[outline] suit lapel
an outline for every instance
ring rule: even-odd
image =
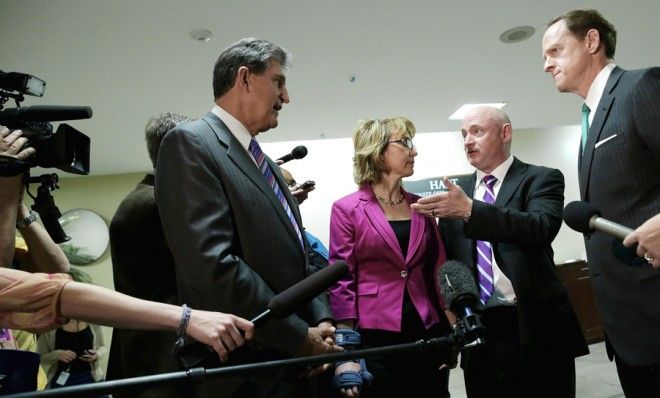
[[[368,185],[360,189],[361,193],[360,197],[363,202],[366,216],[374,227],[374,228],[383,239],[391,250],[395,252],[402,262],[405,262],[399,243],[392,228],[386,218],[385,215],[378,202],[374,197],[372,189]]]
[[[462,250],[456,250],[460,253],[465,253],[464,258],[470,259],[467,264],[471,269],[475,269],[475,255],[476,257],[475,243],[473,239],[466,237],[462,239],[459,244],[463,245]],[[459,179],[457,183],[463,190],[470,199],[474,199],[474,192],[476,184],[476,172],[469,177],[463,179]],[[465,223],[461,220],[456,220],[453,222],[460,223],[463,227]]]
[[[609,77],[601,98],[595,115],[592,124],[589,129],[588,135],[584,150],[578,163],[579,167],[579,176],[580,196],[583,200],[587,200],[586,196],[592,164],[595,146],[599,139],[606,121],[610,113],[615,98],[614,91],[621,77],[626,71],[616,66],[612,71]]]
[[[457,180],[457,185],[459,185],[471,200],[474,196],[474,192],[476,184],[476,172],[469,177],[462,179]]]
[[[299,241],[298,236],[285,210],[271,186],[267,182],[263,175],[247,152],[229,130],[227,126],[214,114],[209,112],[203,119],[207,122],[219,140],[227,149],[227,155],[240,171],[245,174],[264,195],[273,207],[281,220],[286,225],[290,235],[297,241]],[[302,233],[303,229],[299,212],[297,206],[292,205],[293,199],[286,185],[280,176],[276,171],[278,166],[266,155],[266,160],[271,168],[279,185],[287,200]],[[303,238],[303,242],[307,241]]]
[[[515,157],[500,187],[495,203],[496,206],[504,207],[511,199],[514,193],[520,184],[527,169],[527,165],[520,161]]]
[[[424,233],[424,229],[426,221],[425,217],[417,213],[418,212],[411,211],[411,227],[410,238],[407,253],[406,263],[413,258],[416,252],[419,248],[422,242],[425,237]],[[404,194],[408,203],[414,203],[414,197],[410,194],[408,192],[404,192]]]

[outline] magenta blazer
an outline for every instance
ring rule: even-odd
[[[332,207],[330,227],[329,263],[342,260],[348,264],[351,273],[330,289],[330,301],[335,320],[354,319],[359,328],[392,331],[401,331],[402,308],[404,293],[406,289],[426,328],[438,322],[445,306],[436,283],[438,269],[446,260],[445,252],[435,220],[412,212],[410,240],[408,247],[407,258],[403,258],[399,243],[382,209],[376,199],[370,186],[366,185],[357,191],[335,202]],[[420,197],[404,191],[405,199],[410,205]]]

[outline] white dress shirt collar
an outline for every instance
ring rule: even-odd
[[[244,125],[236,118],[218,105],[215,105],[210,111],[217,116],[223,121],[230,131],[248,153],[250,153],[248,149],[249,147],[250,141],[253,137],[252,136]]]
[[[591,125],[599,103],[610,75],[616,65],[613,63],[609,63],[600,71],[590,86],[587,96],[585,99],[585,104],[590,108],[589,119],[589,125]]]
[[[501,184],[509,169],[512,164],[514,159],[513,155],[510,155],[507,159],[494,169],[490,174],[498,179],[495,185],[497,188]],[[483,177],[488,175],[482,171],[477,169],[476,172],[476,178],[475,187],[477,187],[482,183]],[[495,196],[497,193],[498,189],[495,189]]]

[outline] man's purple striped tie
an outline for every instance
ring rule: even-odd
[[[485,305],[491,296],[493,291],[493,287],[492,252],[492,247],[490,242],[484,241],[476,241],[477,259],[477,266],[480,291],[480,302]],[[490,204],[495,202],[494,186],[497,180],[497,178],[491,175],[487,175],[482,178],[486,188],[483,198],[483,202]]]
[[[274,191],[280,202],[283,206],[298,236],[300,245],[304,248],[304,246],[300,229],[291,209],[269,165],[265,160],[265,156],[258,143],[255,139],[251,139],[249,146],[249,150],[255,159],[260,170],[268,183]]]

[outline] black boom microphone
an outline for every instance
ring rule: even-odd
[[[281,161],[282,164],[294,159],[300,159],[304,158],[307,154],[308,152],[306,147],[301,145],[300,146],[296,146],[290,153],[281,157],[277,159],[277,161]]]
[[[257,326],[272,317],[279,319],[285,318],[310,301],[315,297],[323,293],[341,279],[348,271],[348,266],[346,262],[342,261],[338,261],[316,272],[273,297],[269,302],[266,310],[250,321]],[[182,364],[187,368],[197,365],[214,352],[212,348],[199,343],[195,343],[184,347],[179,354]]]
[[[250,321],[257,325],[270,317],[281,319],[288,316],[320,294],[324,292],[332,286],[344,276],[348,271],[348,266],[346,262],[342,261],[338,261],[314,273],[308,277],[300,281],[272,298],[267,305],[268,309]]]
[[[8,109],[0,111],[0,120],[2,120],[2,124],[10,128],[20,128],[26,121],[39,122],[61,121],[72,120],[87,119],[91,118],[93,113],[91,107],[87,106],[64,106],[42,105],[34,105],[12,109]]]
[[[472,341],[468,346],[483,344],[485,328],[481,323],[480,316],[472,311],[478,302],[479,291],[472,272],[468,266],[461,262],[453,260],[449,260],[439,269],[438,280],[442,294],[451,311],[459,317],[460,327],[463,327],[468,341]]]

